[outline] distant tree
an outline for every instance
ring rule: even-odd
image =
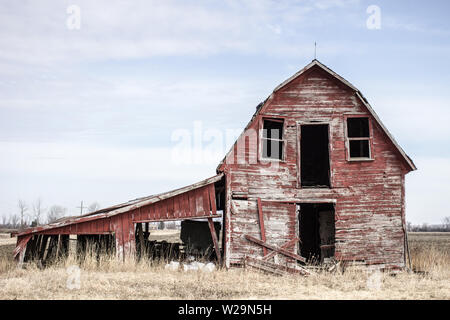
[[[48,223],[51,223],[57,220],[66,215],[67,209],[61,206],[57,205],[53,205],[49,210],[47,215],[47,219]]]
[[[45,210],[42,205],[42,199],[40,198],[38,198],[33,205],[33,221],[37,224],[35,225],[39,225],[41,221],[41,218]]]
[[[411,222],[407,222],[407,223],[406,227],[408,232],[414,231],[413,230],[413,226]]]
[[[163,230],[165,226],[165,225],[164,221],[160,221],[158,224],[158,230]]]
[[[2,226],[5,227],[6,227],[6,226],[8,219],[6,215],[2,215],[1,219],[2,223]]]
[[[450,231],[450,216],[446,217],[443,220],[443,225],[446,231]]]
[[[98,202],[94,202],[88,206],[88,211],[89,213],[94,212],[100,209],[100,206]]]
[[[24,226],[24,220],[25,214],[28,209],[26,202],[20,199],[18,201],[18,206],[20,214],[20,228],[23,228]]]
[[[18,227],[19,225],[19,223],[20,219],[18,215],[14,214],[15,215],[11,215],[9,224],[11,228],[15,228],[14,229]]]

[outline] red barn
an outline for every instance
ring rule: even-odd
[[[405,174],[416,169],[415,165],[396,142],[358,89],[317,60],[313,60],[310,64],[274,89],[273,93],[259,106],[243,132],[217,168],[216,176],[193,185],[159,195],[138,199],[87,215],[63,220],[52,224],[19,232],[15,253],[19,261],[57,255],[67,247],[68,235],[75,234],[78,241],[110,239],[111,246],[119,257],[131,256],[145,243],[148,233],[143,231],[148,222],[174,220],[207,219],[211,238],[217,258],[228,267],[245,263],[264,269],[274,270],[277,265],[289,270],[301,269],[300,265],[307,261],[326,262],[332,260],[351,261],[383,268],[401,268],[405,266],[407,245],[405,221]],[[222,242],[219,243],[213,220],[220,217],[222,221]]]

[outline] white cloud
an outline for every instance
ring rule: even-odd
[[[130,2],[86,1],[82,0],[77,4],[81,9],[81,30],[69,30],[66,25],[68,3],[51,1],[4,3],[0,4],[0,48],[0,60],[32,65],[47,66],[85,60],[110,59],[127,59],[173,55],[207,55],[225,52],[284,54],[291,52],[296,55],[310,56],[309,51],[305,53],[299,43],[303,36],[301,28],[310,25],[314,20],[310,13],[317,8],[324,10],[336,7],[354,6],[358,1],[303,1],[297,2],[259,1],[236,1],[216,2],[204,1],[192,3],[177,1],[136,1]],[[293,42],[289,39],[280,39],[280,33],[291,35],[295,34],[298,41]]]

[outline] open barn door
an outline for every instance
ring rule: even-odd
[[[316,263],[322,263],[328,259],[334,257],[335,229],[335,214],[334,205],[329,203],[303,203],[299,205],[299,213],[298,217],[299,221],[300,249],[300,255],[308,259],[309,262]]]

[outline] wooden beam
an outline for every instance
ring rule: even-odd
[[[142,259],[144,256],[145,252],[144,239],[143,232],[142,223],[137,223],[137,231],[139,239],[140,247],[140,258]]]
[[[282,265],[276,264],[275,263],[259,259],[249,257],[245,257],[244,262],[246,266],[250,266],[269,272],[280,275],[295,274],[310,275],[311,273],[310,271],[297,265],[297,269]]]
[[[220,248],[219,250],[217,235],[215,230],[214,223],[212,218],[208,218],[208,223],[212,238],[216,255],[218,260],[219,265],[221,265],[221,261]]]
[[[300,240],[297,238],[293,238],[295,239],[290,240],[284,244],[279,248],[284,249],[286,249],[290,247]],[[262,260],[266,260],[266,261],[273,257],[277,252],[275,251],[273,251],[263,257]]]
[[[298,255],[276,246],[268,244],[256,238],[249,235],[245,235],[245,238],[250,241],[255,243],[284,255],[290,257],[294,259],[302,262],[306,262],[306,259]]]
[[[263,217],[261,200],[258,196],[257,200],[258,212],[260,229],[261,233],[261,240],[264,242],[266,242],[265,230],[264,225],[264,219]],[[263,246],[263,255],[266,256],[267,254],[267,248]]]
[[[267,272],[277,275],[288,275],[288,272],[285,271],[281,269],[279,265],[276,265],[267,261],[255,259],[249,257],[245,257],[244,262],[245,266],[249,266]]]
[[[134,220],[132,221],[136,223],[141,222],[150,222],[169,221],[177,221],[195,219],[215,218],[221,218],[222,216],[222,214],[218,214],[214,215],[204,215],[194,216],[190,216],[175,218],[158,218],[152,219],[138,220]]]
[[[47,241],[49,237],[48,235],[43,235],[42,238],[42,243],[41,241],[38,255],[39,253],[38,259],[41,260],[44,258],[45,251],[47,246]]]

